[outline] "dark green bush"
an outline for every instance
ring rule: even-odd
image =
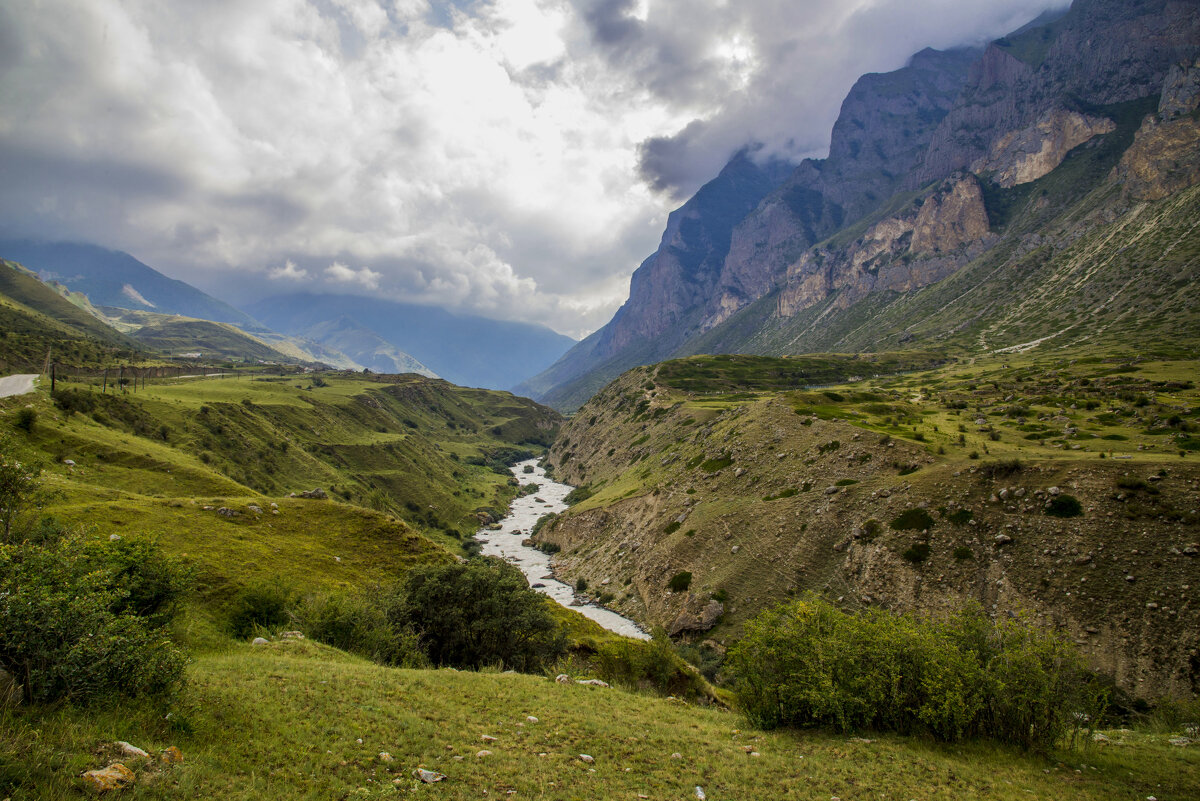
[[[942,622],[875,609],[853,616],[812,595],[762,614],[747,624],[744,638],[730,650],[727,665],[741,708],[754,725],[766,728],[782,726],[829,726],[843,731],[870,729],[910,733],[925,732],[947,742],[982,736],[1026,748],[1048,749],[1072,728],[1090,690],[1077,655],[1068,643],[1048,632],[1032,628],[1019,619],[992,623],[977,607]]]
[[[133,697],[166,695],[182,683],[186,657],[150,619],[136,615],[127,603],[128,591],[120,572],[113,572],[75,536],[68,534],[54,542],[0,545],[0,665],[23,685],[26,702],[44,702],[67,699],[75,703],[87,703],[116,694]]]
[[[547,608],[547,599],[529,587],[523,575],[513,567],[495,559],[476,559],[467,563],[416,567],[406,575],[394,622],[417,632],[422,647],[433,664],[469,668],[499,665],[526,672],[538,671],[565,651],[565,636]]]
[[[28,408],[22,408],[18,410],[14,424],[17,429],[30,433],[37,420],[37,413],[34,409]]]
[[[673,576],[668,582],[668,588],[673,592],[681,592],[685,591],[689,588],[692,578],[692,573],[687,571],[680,571]]]
[[[931,554],[931,547],[928,543],[922,542],[915,543],[902,553],[902,557],[911,563],[918,564],[927,560]]]
[[[605,681],[632,689],[655,690],[661,694],[689,698],[708,698],[708,692],[700,675],[676,654],[664,632],[658,630],[650,642],[627,639],[605,642],[599,646],[595,655],[595,673]]]
[[[239,638],[248,638],[259,629],[269,630],[283,626],[291,620],[290,609],[293,604],[293,594],[278,584],[258,583],[242,589],[232,601],[229,614],[229,627],[232,634]]]
[[[663,530],[665,534],[669,535],[677,531],[681,528],[681,523],[678,521],[673,521],[666,525]]]
[[[926,530],[933,527],[934,521],[926,509],[918,508],[912,508],[902,513],[890,522],[890,527],[894,530]]]
[[[1081,502],[1073,496],[1066,494],[1061,494],[1053,498],[1046,506],[1045,510],[1046,514],[1057,517],[1064,518],[1073,517],[1082,515],[1083,511]]]

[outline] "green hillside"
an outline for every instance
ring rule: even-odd
[[[78,366],[89,366],[132,357],[141,349],[138,344],[71,302],[14,262],[0,261],[0,366],[7,372],[40,371],[49,351],[57,362]]]
[[[259,339],[230,324],[143,311],[132,311],[111,307],[103,307],[104,313],[127,331],[129,336],[144,347],[177,357],[189,354],[191,358],[221,361],[230,360],[282,364],[291,364],[301,360],[285,354]]]

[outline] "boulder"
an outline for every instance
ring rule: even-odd
[[[432,783],[439,782],[447,778],[444,774],[420,768],[416,768],[413,772],[414,777],[418,778],[422,783]]]
[[[84,772],[82,778],[85,784],[94,791],[101,792],[122,789],[133,784],[136,778],[132,770],[118,762],[110,764],[106,768]]]
[[[113,744],[120,752],[123,756],[133,758],[143,758],[148,759],[149,755],[146,751],[125,741],[117,741]]]
[[[311,490],[300,492],[297,497],[309,499],[314,499],[323,500],[328,498],[327,494],[325,490],[319,487]]]
[[[159,756],[159,760],[166,764],[175,764],[182,763],[184,758],[181,750],[175,746],[170,746],[162,751]]]

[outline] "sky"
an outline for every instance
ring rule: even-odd
[[[86,242],[120,250],[235,305],[294,291],[364,294],[543,324],[577,339],[603,325],[627,297],[631,272],[657,247],[668,214],[743,148],[794,160],[825,155],[840,102],[860,74],[898,69],[918,50],[980,43],[1001,36],[1065,0],[170,0],[0,0],[0,236]]]

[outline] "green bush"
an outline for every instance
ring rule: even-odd
[[[299,606],[297,615],[300,627],[310,638],[365,657],[382,664],[409,667],[421,667],[427,662],[415,632],[398,623],[400,593],[398,587],[375,587],[368,593],[335,592],[307,597]]]
[[[406,576],[394,623],[417,632],[422,647],[433,664],[469,668],[499,665],[525,672],[539,671],[565,651],[565,636],[547,608],[547,599],[529,587],[523,575],[515,568],[495,559],[477,559],[466,563],[416,567]]]
[[[826,726],[841,730],[870,729],[909,733],[924,732],[945,741],[984,737],[1026,748],[1048,749],[1076,723],[1071,714],[1081,708],[1090,685],[1084,681],[1078,656],[1066,641],[1014,619],[993,624],[977,607],[944,621],[872,610],[854,616],[846,613],[812,595],[763,613],[747,624],[744,638],[730,650],[726,666],[742,709],[753,725],[768,728],[783,726]]]
[[[662,694],[688,698],[707,698],[709,693],[699,673],[688,665],[674,650],[664,631],[658,628],[650,642],[628,639],[606,641],[598,647],[594,659],[594,672],[605,681],[631,689],[654,690]]]
[[[186,657],[150,619],[137,615],[128,602],[129,593],[120,571],[113,572],[75,536],[67,535],[54,542],[0,545],[0,665],[22,683],[27,702],[47,702],[63,699],[85,704],[114,694],[132,697],[165,695],[181,685]]]
[[[902,557],[911,563],[918,564],[927,560],[931,554],[931,547],[928,543],[922,542],[915,543],[902,553]]]
[[[933,527],[934,521],[926,509],[914,508],[905,511],[891,521],[890,526],[893,530],[927,530]]]
[[[665,526],[663,530],[665,534],[669,535],[677,531],[681,528],[681,523],[678,521],[673,521]]]
[[[687,571],[680,571],[673,576],[668,582],[668,588],[673,592],[682,592],[687,590],[690,586],[692,578],[692,573]]]
[[[37,419],[37,414],[35,410],[30,408],[22,408],[18,410],[14,424],[15,427],[27,433],[31,433]]]
[[[1066,494],[1061,494],[1049,501],[1045,508],[1045,514],[1053,516],[1063,518],[1073,517],[1082,515],[1083,511],[1081,502],[1073,496]]]
[[[264,583],[257,583],[242,589],[234,599],[229,614],[229,629],[234,636],[243,639],[249,637],[257,631],[275,629],[283,626],[291,621],[290,608],[293,604],[293,594],[278,584]]]

